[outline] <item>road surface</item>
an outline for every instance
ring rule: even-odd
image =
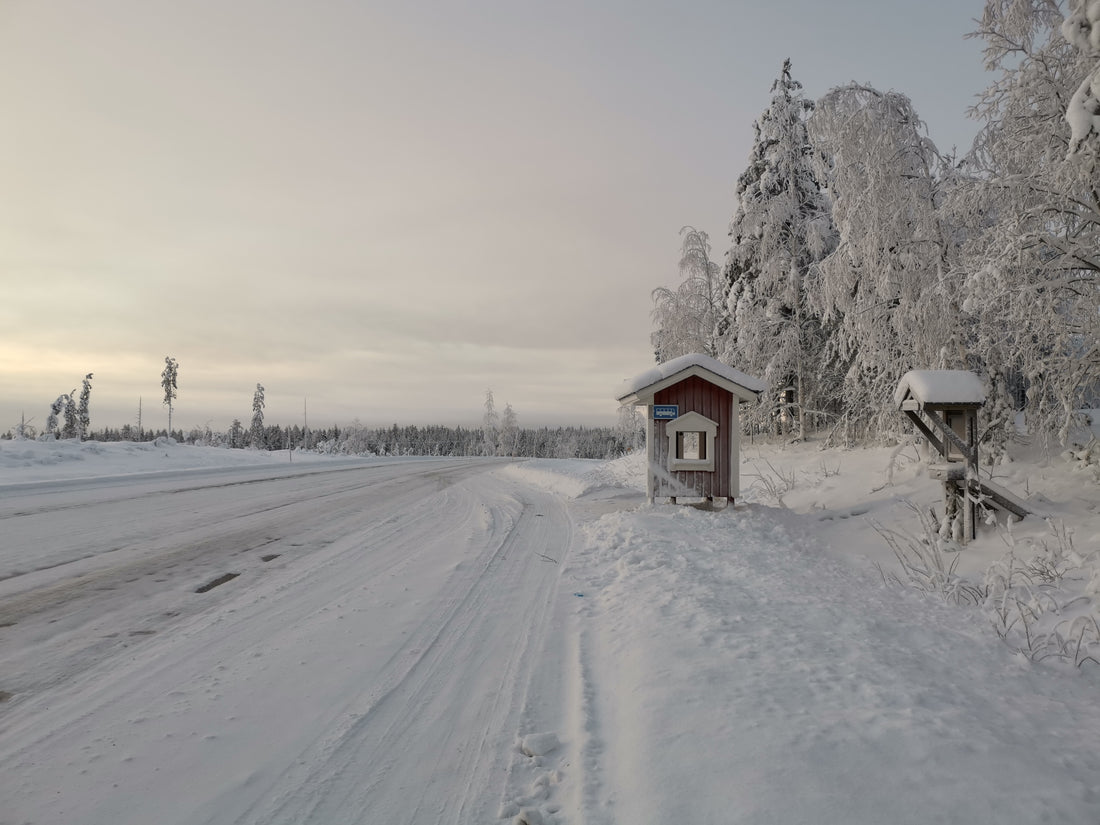
[[[562,602],[557,586],[571,539],[571,517],[556,496],[499,476],[500,462],[473,459],[357,462],[274,470],[270,467],[4,487],[0,494],[0,708],[0,822],[162,823],[470,823],[496,820],[523,727],[531,721],[529,686],[551,684],[539,671]]]

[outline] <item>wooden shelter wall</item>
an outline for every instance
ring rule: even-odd
[[[655,394],[654,404],[678,404],[680,416],[693,410],[718,424],[715,442],[707,447],[713,449],[715,471],[677,471],[670,474],[681,484],[695,491],[694,496],[730,497],[731,493],[731,472],[739,472],[739,468],[730,468],[730,439],[738,434],[732,433],[731,414],[733,395],[729,391],[714,385],[697,376],[689,376],[682,381]],[[668,468],[669,448],[665,420],[654,421],[655,454],[657,467]],[[678,493],[670,486],[665,478],[658,477],[657,496],[689,495],[682,491]]]

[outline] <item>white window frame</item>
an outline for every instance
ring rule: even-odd
[[[666,435],[669,441],[668,464],[669,471],[695,471],[714,472],[716,447],[717,423],[696,412],[688,412],[666,423]],[[683,432],[698,432],[704,435],[707,440],[705,447],[706,459],[684,459],[676,457],[677,434]]]

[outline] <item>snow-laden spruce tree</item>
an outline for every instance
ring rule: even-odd
[[[91,382],[94,374],[90,373],[84,377],[77,411],[78,425],[78,439],[83,440],[85,436],[90,430],[90,415],[89,406],[90,402]]]
[[[654,304],[652,315],[655,327],[651,340],[657,362],[661,363],[686,354],[700,353],[715,357],[719,355],[718,341],[720,324],[725,315],[724,304],[724,284],[721,265],[711,260],[709,239],[707,233],[686,225],[680,230],[683,238],[679,265],[680,283],[674,290],[661,286],[651,293]]]
[[[999,369],[1022,387],[1029,425],[1034,431],[1065,436],[1088,392],[1100,383],[1100,177],[1094,152],[1071,152],[1072,131],[1064,116],[1082,78],[1091,68],[1091,60],[1062,35],[1062,3],[1051,0],[988,0],[977,36],[984,39],[986,68],[997,75],[973,111],[985,122],[970,157],[973,184],[965,191],[974,220],[966,229],[966,276],[963,307],[974,320],[976,346],[990,370]]]
[[[829,204],[815,171],[815,151],[806,128],[806,118],[813,109],[813,102],[804,98],[800,84],[792,78],[789,58],[772,87],[771,104],[754,125],[755,139],[748,166],[737,182],[738,206],[728,231],[732,242],[725,268],[726,307],[722,359],[740,369],[766,378],[774,393],[783,393],[777,421],[797,418],[799,436],[805,435],[807,413],[822,411],[823,333],[821,319],[808,299],[819,264],[835,245],[835,234],[829,215]]]
[[[942,187],[950,178],[950,165],[944,163],[907,96],[857,84],[831,89],[817,104],[808,124],[812,141],[821,151],[819,172],[832,198],[832,220],[837,232],[837,246],[820,264],[811,301],[827,332],[826,352],[839,371],[829,402],[845,408],[848,422],[863,432],[894,432],[902,422],[891,402],[899,377],[909,369],[968,368],[965,329],[959,318],[957,281],[952,270],[957,245],[941,211]]]
[[[58,431],[58,415],[69,406],[70,398],[69,394],[61,394],[50,406],[50,411],[47,417],[45,435],[51,438],[57,438],[59,434]]]
[[[252,449],[262,449],[264,445],[264,415],[263,411],[265,406],[264,387],[257,382],[252,404],[252,416],[250,430],[250,445]]]
[[[75,387],[70,393],[65,395],[65,404],[63,410],[64,423],[61,436],[66,439],[78,437],[79,429],[78,405]]]
[[[165,366],[161,376],[161,385],[164,392],[163,404],[167,406],[169,411],[168,420],[168,433],[171,437],[172,429],[172,417],[174,401],[177,396],[178,368],[178,363],[175,358],[169,357],[165,357]]]

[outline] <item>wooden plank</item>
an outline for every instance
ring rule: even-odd
[[[1011,513],[1021,519],[1025,518],[1031,511],[1025,503],[1007,490],[991,482],[978,480],[978,489],[995,505],[1002,509]]]

